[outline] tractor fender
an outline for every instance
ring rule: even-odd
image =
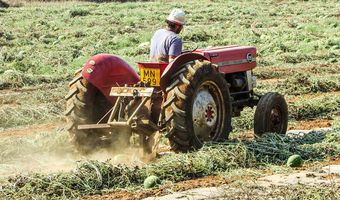
[[[82,71],[82,76],[89,82],[93,85],[112,103],[114,103],[116,98],[111,96],[110,95],[111,88],[114,86],[124,86],[125,84],[132,85],[137,83],[140,79],[137,74],[129,64],[122,59],[115,55],[109,54],[99,54],[90,58],[84,65]]]
[[[161,89],[162,89],[164,92],[171,82],[171,76],[176,72],[186,63],[196,60],[208,60],[207,58],[200,54],[196,53],[186,53],[176,57],[176,58],[173,62],[169,63],[169,64],[164,71],[161,77],[160,84]]]

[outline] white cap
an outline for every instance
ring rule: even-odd
[[[183,10],[176,8],[174,9],[173,9],[167,18],[168,21],[172,22],[182,25],[186,24],[185,23],[185,14]]]

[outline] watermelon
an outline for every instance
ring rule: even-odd
[[[20,51],[17,56],[17,58],[19,61],[23,60],[23,59],[25,56],[26,52],[24,51]]]
[[[293,155],[289,157],[287,161],[287,166],[290,167],[298,167],[302,166],[303,162],[303,160],[300,155]]]
[[[144,180],[144,187],[148,189],[149,188],[151,188],[157,185],[158,184],[160,184],[160,179],[156,176],[152,175],[148,177]]]
[[[58,40],[64,40],[66,37],[64,35],[60,35],[58,38]]]

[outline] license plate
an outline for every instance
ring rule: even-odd
[[[140,69],[140,74],[141,82],[148,83],[150,83],[150,86],[160,86],[160,69],[148,68],[144,68]]]

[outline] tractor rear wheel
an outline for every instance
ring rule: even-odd
[[[197,60],[186,64],[176,73],[171,78],[173,81],[166,90],[167,94],[167,99],[163,106],[165,109],[165,120],[168,131],[166,135],[169,139],[172,150],[179,152],[184,152],[201,148],[205,142],[212,141],[217,141],[227,139],[231,128],[231,107],[229,89],[229,85],[226,81],[213,65],[208,61],[201,61]]]
[[[68,125],[67,129],[71,135],[72,142],[73,142],[77,150],[81,153],[88,153],[99,147],[110,145],[111,141],[109,140],[103,140],[103,137],[106,137],[109,133],[109,129],[89,129],[81,130],[77,128],[78,125],[83,124],[93,124],[98,122],[113,105],[101,94],[101,92],[84,78],[81,73],[81,69],[75,73],[75,77],[69,84],[69,93],[65,96],[66,102],[66,109],[65,114]]]
[[[285,134],[287,130],[288,122],[288,109],[287,104],[283,96],[278,93],[270,92],[261,97],[256,108],[254,118],[254,131],[255,135],[260,136],[267,132],[269,132],[281,134]]]

